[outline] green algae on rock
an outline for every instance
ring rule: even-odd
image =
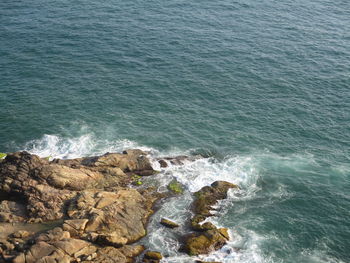
[[[175,179],[171,181],[167,187],[172,193],[177,194],[182,194],[184,190],[182,184],[180,183]]]

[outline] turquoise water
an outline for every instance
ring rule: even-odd
[[[239,183],[242,187],[241,193],[232,193],[229,199],[223,203],[218,222],[232,230],[232,242],[218,254],[211,257],[227,262],[350,262],[350,236],[350,81],[350,2],[320,0],[306,1],[227,1],[105,1],[97,3],[90,1],[14,1],[2,0],[0,4],[0,152],[26,149],[41,155],[51,155],[64,158],[95,154],[127,147],[147,147],[157,155],[199,153],[211,158],[187,166],[179,171],[173,168],[166,172],[182,181],[192,192],[218,178]],[[169,249],[169,253],[182,262],[189,260]],[[157,239],[147,241],[156,249]],[[183,206],[190,201],[184,198]],[[185,211],[184,206],[175,211]]]

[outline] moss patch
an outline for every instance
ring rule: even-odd
[[[132,184],[138,186],[143,184],[143,182],[141,180],[142,177],[138,175],[134,174],[131,176],[132,182]]]
[[[4,159],[7,155],[6,153],[0,153],[0,159]]]
[[[175,179],[172,181],[171,181],[167,187],[169,190],[176,194],[182,194],[184,190],[183,191],[183,186]]]

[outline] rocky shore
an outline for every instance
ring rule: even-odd
[[[154,170],[146,152],[136,149],[117,153],[110,153],[100,156],[66,160],[42,158],[26,152],[18,152],[7,155],[5,159],[0,159],[0,262],[28,263],[75,262],[146,262],[160,262],[164,257],[156,251],[149,251],[137,242],[147,234],[147,221],[154,211],[155,202],[182,192],[181,185],[173,181],[168,187],[168,192],[158,192],[155,187],[143,187],[140,178],[147,176],[156,176],[159,172]],[[196,192],[192,206],[193,216],[188,222],[173,222],[164,218],[161,223],[164,227],[175,228],[180,224],[189,225],[188,230],[180,240],[183,244],[182,251],[191,255],[205,254],[222,247],[230,237],[226,228],[219,228],[205,220],[212,215],[212,207],[218,200],[226,198],[228,189],[238,186],[225,182],[218,181]],[[165,167],[169,164],[182,165],[185,160],[195,160],[198,156],[194,157],[178,156],[180,157],[156,159],[160,167]]]

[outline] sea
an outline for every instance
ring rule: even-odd
[[[197,259],[227,263],[350,263],[350,0],[233,0],[202,1],[165,0],[131,1],[49,0],[0,0],[0,152],[28,151],[42,157],[59,158],[74,158],[138,148],[149,151],[151,158],[182,155],[201,155],[205,157],[181,166],[158,167],[154,160],[154,165],[161,173],[144,181],[149,184],[156,179],[160,190],[166,190],[166,184],[174,178],[184,185],[184,195],[167,199],[150,219],[147,236],[140,241],[150,249],[162,252],[166,263],[192,262]],[[183,225],[190,216],[190,206],[194,192],[218,179],[238,184],[241,190],[229,191],[228,198],[215,205],[215,216],[208,219],[219,226],[229,228],[231,239],[223,248],[208,255],[190,257],[179,251],[179,230],[168,230],[159,225],[160,218],[166,217]]]

